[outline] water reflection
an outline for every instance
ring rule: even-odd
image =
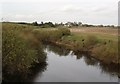
[[[120,65],[110,64],[106,64],[100,63],[99,65],[102,73],[105,73],[110,75],[111,76],[116,76],[120,75],[120,72],[118,68],[120,67]]]
[[[31,72],[29,76],[29,79],[26,81],[31,82],[32,82],[34,78],[38,76],[38,72],[39,73],[42,73],[40,74],[39,75],[39,77],[43,75],[42,74],[43,72],[47,70],[47,65],[49,65],[45,62],[42,63],[38,64],[37,64],[33,67],[31,68]]]
[[[25,56],[26,61],[21,61],[22,57],[20,58],[18,55],[19,59],[18,57],[19,60],[15,61],[17,60],[12,60],[11,65],[10,63],[2,68],[2,82],[29,82],[33,80],[31,79],[34,79],[38,73],[41,73],[41,75],[43,71],[44,72],[47,68],[46,69],[47,65],[46,58],[47,60],[47,58],[46,54],[40,44],[39,45],[35,45],[33,46],[36,52],[33,58],[29,59],[30,57]],[[17,66],[21,66],[22,68],[22,70],[18,68],[17,67]],[[25,65],[29,63],[30,64],[26,69],[26,66]],[[22,63],[21,65],[19,64]],[[33,61],[30,61],[31,60]]]
[[[69,52],[70,54],[70,49],[65,48],[67,47],[61,46],[57,46],[53,44],[49,44],[51,45],[47,45],[46,48],[50,51],[51,51],[60,56],[68,56]]]
[[[17,73],[17,72],[13,74],[5,73],[4,72],[3,76],[5,80],[3,81],[13,82],[17,81],[18,82],[66,82],[64,81],[71,82],[69,81],[76,82],[82,82],[82,81],[86,82],[90,82],[91,80],[99,81],[100,77],[100,74],[106,74],[110,76],[108,77],[114,77],[112,78],[116,79],[117,75],[120,74],[118,71],[118,65],[112,64],[105,64],[89,56],[89,54],[83,53],[79,53],[73,52],[67,48],[48,44],[50,45],[46,45],[42,46],[46,49],[47,49],[48,57],[49,59],[44,61],[44,62],[36,64],[33,64],[34,66],[28,70],[26,70],[27,74],[23,73]],[[108,76],[103,76],[100,81],[103,80],[105,81]],[[91,68],[91,66],[94,67],[96,67],[95,68]],[[65,78],[65,75],[67,75],[67,78]],[[68,59],[67,57],[72,57],[70,58]],[[97,74],[99,76],[94,76]],[[85,76],[86,74],[87,72],[87,76]],[[97,69],[94,69],[96,68],[97,66]],[[89,79],[90,77],[91,79]],[[71,59],[72,58],[72,61]],[[88,72],[89,71],[91,72]],[[95,78],[96,77],[98,78]]]
[[[87,65],[97,66],[99,63],[96,59],[89,57],[85,55],[84,56],[84,60]]]
[[[33,67],[26,71],[28,73],[20,73],[16,72],[13,74],[4,73],[3,75],[4,79],[3,82],[32,82],[32,78],[33,79],[38,75],[36,74],[41,73],[42,76],[42,72],[44,72],[47,68],[46,69],[47,65],[47,64],[48,63],[44,62],[39,64],[34,64],[34,67]]]
[[[116,78],[119,74],[120,76],[120,71],[117,71],[120,69],[118,69],[120,66],[120,65],[112,64],[106,64],[101,62],[94,58],[90,57],[88,53],[77,53],[75,52],[69,53],[72,51],[64,47],[60,47],[53,45],[47,45],[47,47],[45,47],[49,50],[47,51],[51,51],[60,56],[69,56],[69,54],[71,54],[71,55],[76,57],[77,60],[81,60],[79,59],[84,58],[84,62],[85,62],[87,66],[94,66],[100,69],[101,70],[101,74],[105,74],[103,73],[108,74],[111,76],[116,76]]]

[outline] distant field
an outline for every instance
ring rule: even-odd
[[[98,40],[103,41],[108,40],[106,41],[110,40],[114,41],[118,41],[118,29],[117,28],[113,29],[115,28],[102,28],[104,27],[100,28],[91,27],[87,28],[89,27],[84,27],[82,28],[71,28],[70,31],[72,32],[73,36],[74,37],[78,40],[83,37],[88,37],[86,36],[92,35],[98,38]]]
[[[99,33],[103,34],[116,35],[117,37],[118,33],[118,29],[116,28],[100,27],[95,28],[97,27],[81,27],[79,28],[69,28],[71,32],[78,33],[78,32],[89,33]],[[43,28],[41,29],[52,30],[56,30],[56,28]],[[37,30],[39,30],[38,28]]]
[[[70,31],[73,32],[79,32],[92,33],[100,33],[105,34],[118,35],[118,29],[116,28],[106,28],[102,27],[101,29],[101,27],[97,28],[93,27],[83,27],[81,28],[71,28]]]

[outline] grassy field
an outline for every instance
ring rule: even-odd
[[[80,27],[78,28],[72,28],[70,29],[72,33],[73,32],[81,32],[94,33],[101,33],[104,34],[102,33],[107,34],[117,35],[118,33],[118,29],[117,28],[105,27]]]
[[[107,42],[112,41],[110,42],[114,41],[118,41],[118,37],[117,33],[116,36],[114,32],[114,36],[112,33],[111,35],[109,31],[109,33],[95,32],[94,33],[92,32],[87,32],[83,31],[85,32],[79,31],[76,32],[72,31],[71,30],[72,34],[73,35],[63,38],[67,40],[72,40],[81,41],[83,39],[87,38],[88,36],[92,36],[96,37],[97,41],[100,42]],[[72,28],[72,30],[73,30],[73,29]],[[93,28],[93,30],[94,30],[94,29]]]

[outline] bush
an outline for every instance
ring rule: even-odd
[[[38,62],[40,63],[44,61],[45,61],[46,56],[44,52],[43,53],[43,49],[40,43],[39,45],[39,49],[38,47],[38,43],[37,46],[32,46],[31,42],[32,43],[33,43],[32,40],[30,41],[23,39],[23,37],[20,37],[21,32],[25,29],[23,28],[15,28],[13,24],[6,24],[4,25],[3,26],[3,30],[2,37],[3,35],[2,41],[3,45],[2,46],[2,50],[3,58],[2,56],[3,65],[3,69],[4,73],[3,74],[5,73],[14,74],[14,72],[23,73],[28,73],[29,68],[33,66],[30,66],[34,63],[38,63]]]

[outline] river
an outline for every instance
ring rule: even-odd
[[[45,49],[45,51],[47,54],[47,60],[46,63],[48,64],[44,66],[45,70],[37,70],[37,73],[32,80],[32,82],[118,82],[118,79],[117,74],[118,74],[116,66],[112,65],[104,64],[93,58],[87,55],[82,53],[78,54],[76,54],[70,50],[60,47],[47,45]]]

